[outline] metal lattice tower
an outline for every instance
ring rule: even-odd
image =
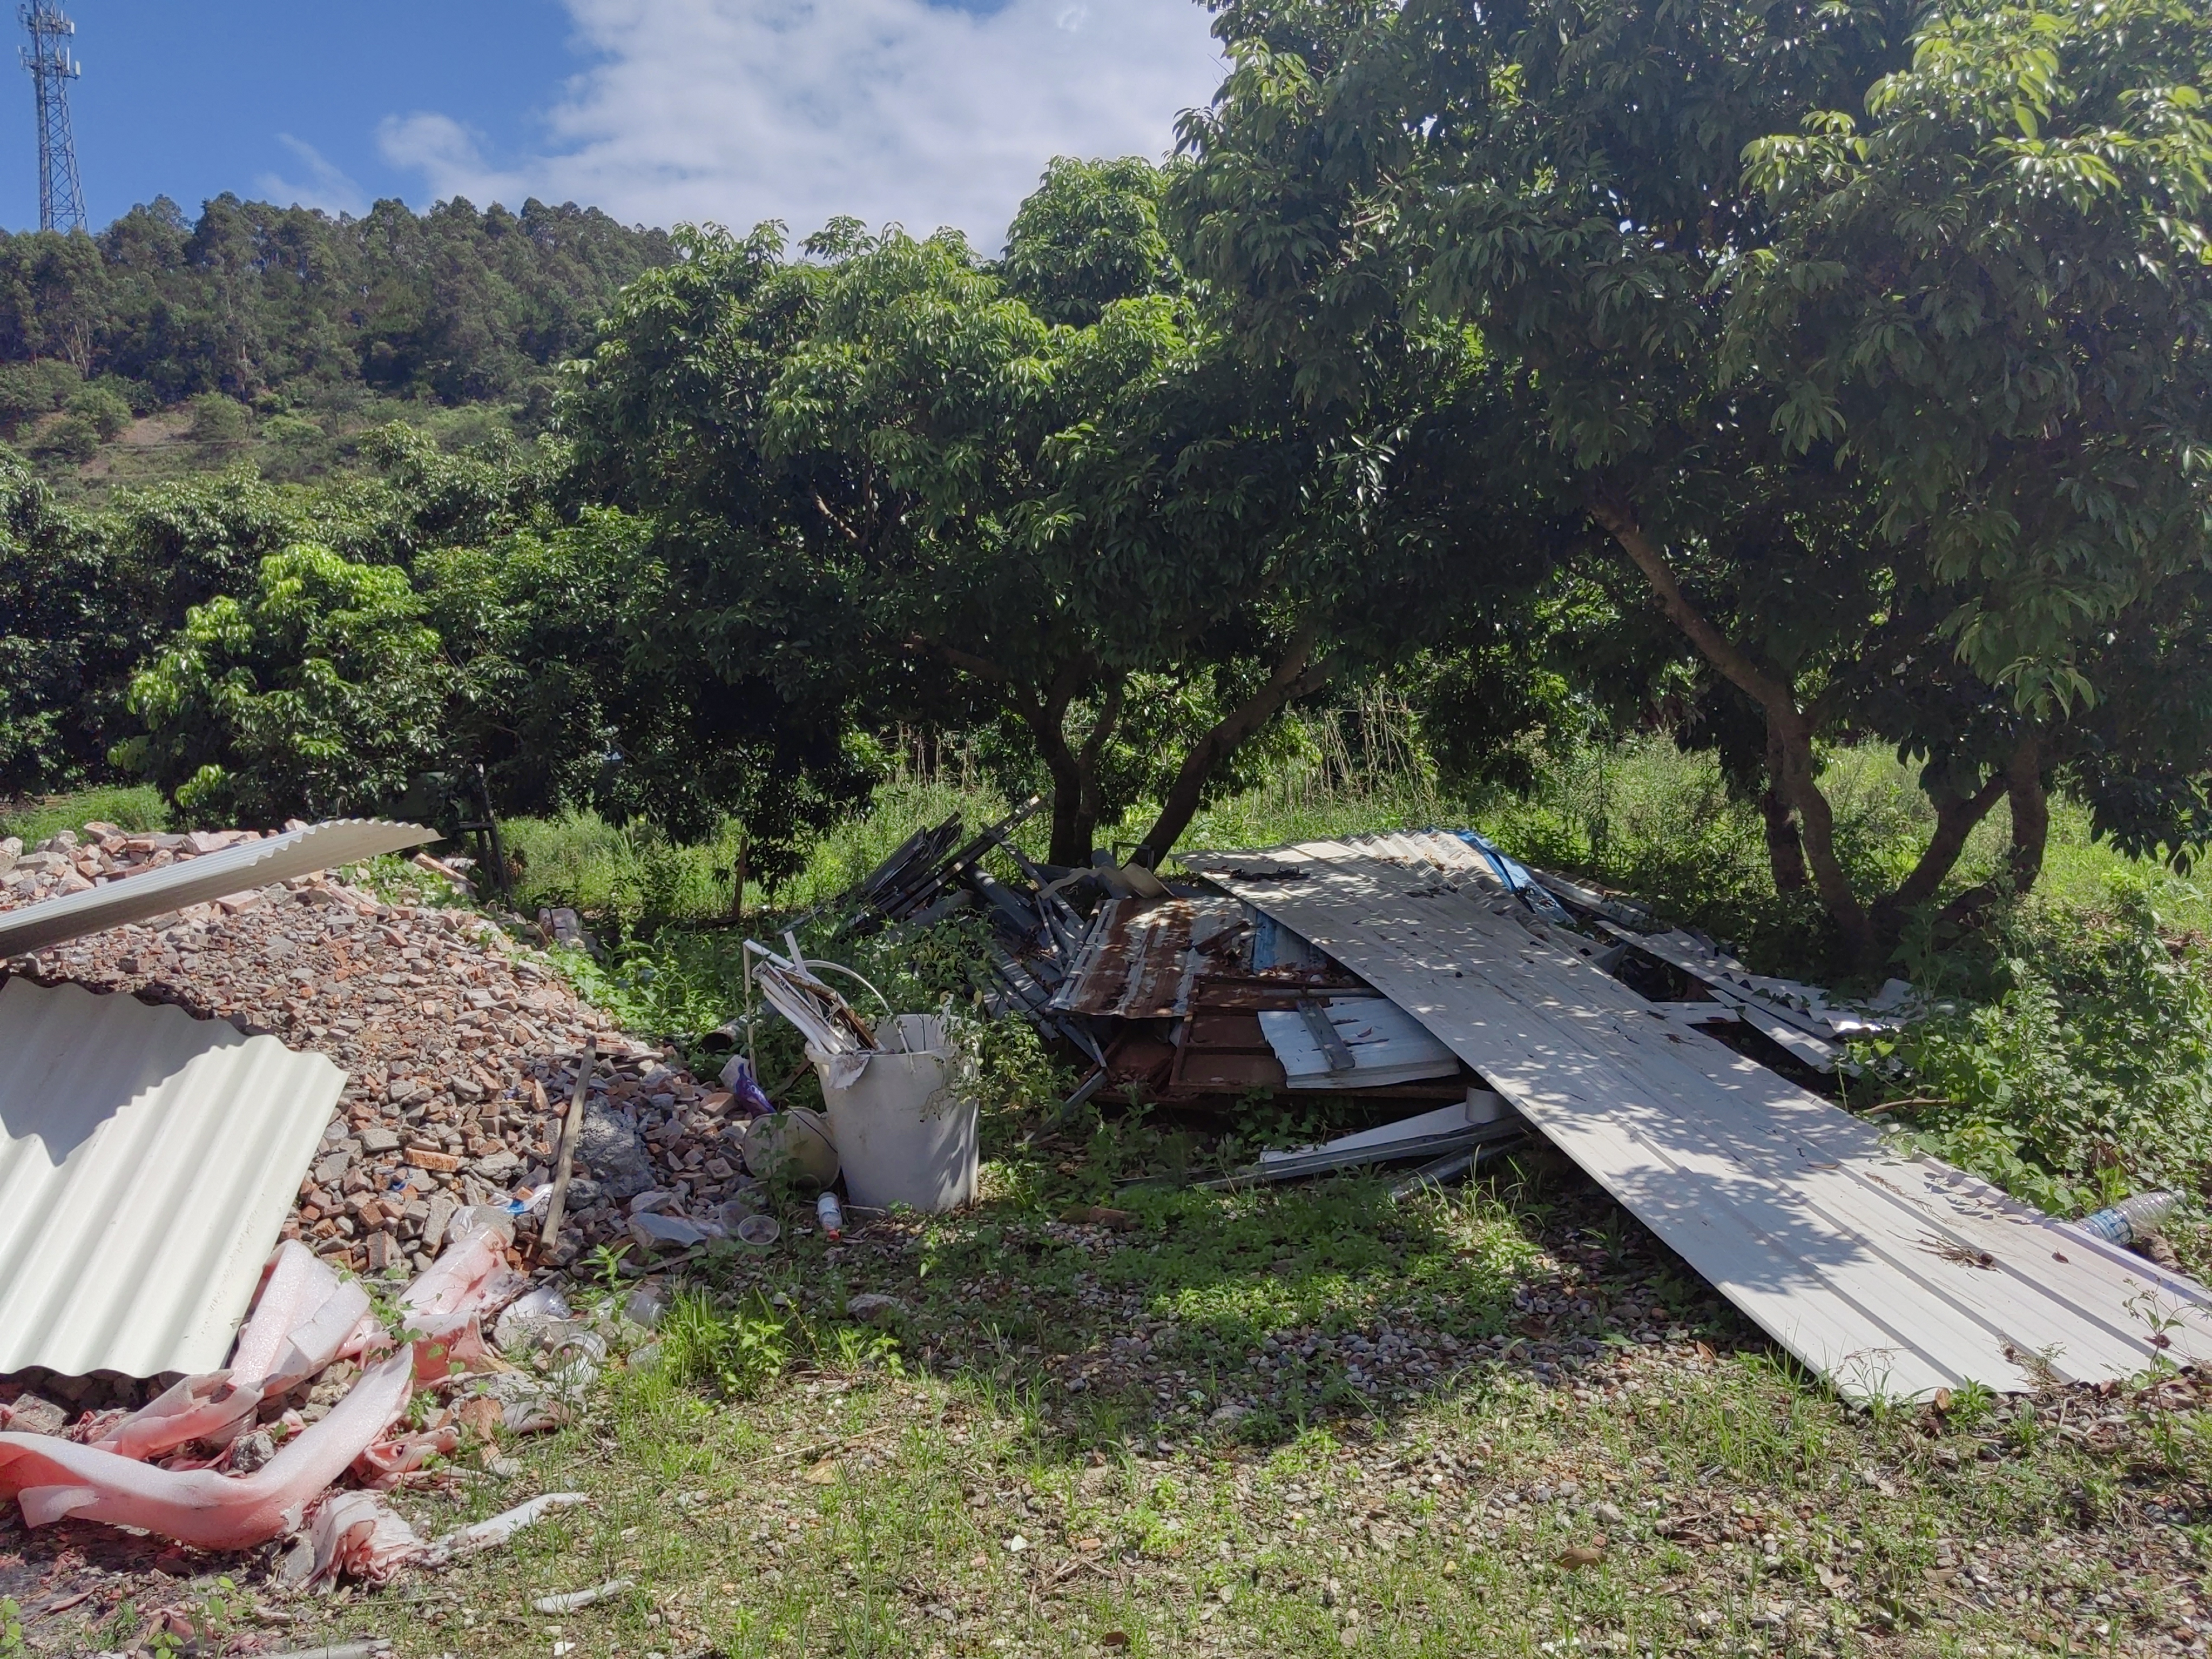
[[[40,229],[65,232],[86,228],[86,215],[75,152],[67,91],[68,82],[80,76],[82,66],[71,56],[68,43],[75,32],[74,23],[59,11],[55,0],[31,0],[19,9],[19,17],[30,36],[31,45],[21,50],[21,60],[33,79],[38,115]]]

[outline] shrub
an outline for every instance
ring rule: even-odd
[[[2108,907],[2091,913],[2054,907],[2036,921],[2016,924],[1989,1000],[1954,1003],[1893,1043],[1875,1045],[1876,1057],[1904,1063],[1911,1097],[1938,1103],[1911,1109],[1910,1139],[2054,1213],[2088,1210],[2128,1192],[2164,1188],[2197,1192],[2212,1176],[2212,982],[2201,947],[2170,940],[2156,907],[2160,890],[2152,880],[2130,877],[2114,884]],[[1929,960],[1917,965],[1924,975],[1941,970]]]
[[[146,732],[118,746],[115,762],[158,784],[179,807],[200,817],[248,822],[361,814],[378,811],[404,794],[414,774],[434,768],[445,749],[444,714],[452,675],[404,570],[349,562],[320,544],[301,544],[263,560],[254,587],[241,597],[222,596],[192,610],[184,628],[131,684],[130,702]]]
[[[130,425],[133,413],[128,398],[112,384],[104,380],[87,383],[69,394],[64,406],[71,417],[82,422],[102,442],[112,441]]]
[[[242,448],[252,436],[252,422],[247,410],[234,399],[219,393],[207,392],[193,398],[190,402],[191,417],[188,431],[192,441],[210,449],[228,452]]]
[[[50,360],[0,365],[0,429],[11,434],[26,423],[60,409],[71,391],[82,383],[76,370],[68,363]]]

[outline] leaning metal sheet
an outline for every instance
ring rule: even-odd
[[[1051,1005],[1057,1011],[1095,1016],[1134,1018],[1175,1017],[1188,1010],[1191,986],[1207,958],[1209,947],[1231,943],[1231,933],[1244,926],[1243,908],[1226,897],[1113,900],[1103,905],[1085,939],[1076,963]]]
[[[0,983],[0,1375],[37,1364],[69,1376],[103,1370],[138,1376],[220,1367],[343,1088],[345,1075],[327,1059],[118,994],[100,996],[73,984],[46,988],[16,976]]]
[[[1871,1126],[1674,1019],[1599,969],[1486,883],[1446,884],[1373,848],[1316,842],[1270,851],[1266,859],[1305,871],[1304,880],[1254,882],[1233,874],[1243,855],[1186,854],[1182,861],[1296,931],[1418,1018],[1643,1222],[1784,1347],[1851,1396],[1917,1397],[1970,1382],[2021,1390],[2050,1380],[2101,1382],[2137,1375],[2161,1357],[2185,1364],[2212,1362],[2212,1298],[2203,1286],[2018,1203],[1978,1179],[1933,1159],[1899,1156]]]
[[[374,820],[334,820],[232,847],[73,893],[0,914],[0,958],[27,954],[54,943],[156,916],[199,902],[434,841],[437,832],[419,826]]]

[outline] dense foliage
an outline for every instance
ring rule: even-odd
[[[1430,758],[1455,787],[1531,777],[1538,749],[1641,728],[1714,752],[1734,799],[1757,804],[1771,887],[1868,975],[1912,939],[1984,927],[2038,880],[2057,791],[2119,846],[2185,862],[2212,833],[2212,22],[2179,0],[2043,0],[1938,12],[1887,0],[1221,0],[1231,74],[1172,162],[1055,161],[992,258],[951,231],[921,238],[839,219],[794,246],[780,226],[633,233],[582,210],[380,207],[360,222],[216,200],[192,226],[160,203],[90,238],[0,243],[0,419],[32,419],[41,454],[96,450],[143,402],[190,398],[191,441],[231,471],[64,511],[21,470],[0,477],[0,790],[56,788],[125,763],[202,808],[262,814],[387,803],[427,775],[484,777],[507,811],[588,805],[688,837],[739,832],[767,873],[869,788],[896,732],[952,738],[1010,794],[1048,793],[1051,859],[1075,863],[1115,830],[1160,856],[1313,705],[1386,687],[1419,708]],[[347,391],[529,404],[551,422],[531,448],[355,430],[366,474],[273,489],[238,457]],[[1915,767],[1928,806],[1914,856],[1869,858],[1839,827],[1835,751],[1874,739]],[[2002,806],[2006,856],[1960,864]]]
[[[664,234],[625,227],[596,210],[527,202],[519,214],[451,200],[418,216],[398,200],[380,202],[361,219],[224,197],[209,202],[194,222],[166,198],[132,210],[95,236],[0,233],[0,425],[61,410],[106,436],[119,416],[210,393],[278,409],[368,388],[397,397],[545,403],[555,365],[577,350],[616,289],[668,256]]]
[[[1952,897],[1950,918],[1965,922],[2035,879],[2055,781],[2095,799],[2103,826],[2136,846],[2187,856],[2206,836],[2202,587],[2206,567],[2207,266],[2203,219],[2212,137],[2198,111],[2212,64],[2202,13],[2165,1],[1996,7],[1927,20],[1919,6],[1699,3],[1369,4],[1358,0],[1228,0],[1219,25],[1237,66],[1215,106],[1192,118],[1170,219],[1254,362],[1291,365],[1309,399],[1358,406],[1395,396],[1388,363],[1398,341],[1441,320],[1465,322],[1507,363],[1466,456],[1582,525],[1574,568],[1619,608],[1592,642],[1612,656],[1623,633],[1663,620],[1735,775],[1764,786],[1777,885],[1814,888],[1854,957],[1871,967],[1942,888],[1976,823],[2008,802],[2014,854],[2002,879]],[[1820,748],[1850,734],[1881,736],[1918,763],[1938,817],[1922,860],[1887,891],[1863,890],[1837,852]],[[2178,669],[2187,687],[2170,702],[2157,684]]]

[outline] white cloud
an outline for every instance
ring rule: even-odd
[[[1174,117],[1210,97],[1223,72],[1203,9],[1190,0],[1012,0],[987,15],[917,0],[567,0],[581,45],[600,61],[571,82],[550,112],[544,152],[499,166],[487,161],[477,137],[445,114],[426,112],[386,120],[379,137],[386,159],[423,177],[434,195],[518,204],[525,195],[593,203],[624,219],[658,223],[710,220],[739,228],[778,217],[801,235],[840,212],[877,224],[896,219],[919,234],[949,223],[994,248],[1013,210],[1054,155],[1162,155],[1172,143]]]
[[[368,204],[368,194],[352,178],[310,144],[289,134],[277,134],[278,140],[306,167],[310,182],[303,185],[289,180],[275,173],[264,173],[256,179],[256,189],[264,199],[280,204],[297,204],[357,216],[366,213]]]

